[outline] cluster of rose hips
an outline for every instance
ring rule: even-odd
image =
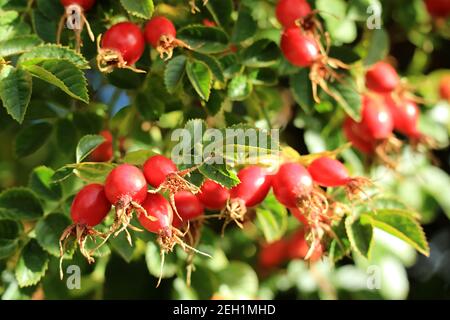
[[[189,47],[184,43],[176,38],[176,28],[170,20],[161,16],[155,16],[147,22],[143,31],[138,25],[131,22],[120,22],[110,27],[105,33],[102,38],[98,36],[98,52],[97,61],[100,72],[110,72],[117,68],[127,68],[138,72],[142,71],[133,67],[133,66],[141,57],[144,51],[146,42],[158,51],[161,57],[167,54],[167,59],[171,58],[174,47]],[[60,34],[64,21],[74,13],[78,13],[82,18],[82,24],[79,29],[75,30],[77,41],[77,50],[79,50],[80,44],[80,35],[83,25],[88,26],[88,31],[92,39],[93,36],[83,12],[89,11],[95,3],[95,0],[60,0],[66,11],[61,20],[58,32],[58,43]]]

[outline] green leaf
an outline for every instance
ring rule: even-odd
[[[79,163],[84,160],[87,156],[101,144],[105,141],[104,137],[100,135],[87,135],[83,137],[82,137],[79,142],[76,149],[76,162]]]
[[[147,246],[145,254],[145,258],[148,270],[152,276],[159,278],[161,274],[162,279],[173,277],[176,273],[179,267],[176,263],[176,256],[174,252],[172,253],[165,254],[165,260],[164,265],[161,271],[161,260],[160,249],[158,245],[152,241],[147,242]]]
[[[21,223],[13,220],[6,219],[4,220],[0,220],[0,260],[7,258],[12,255],[17,251],[19,243],[19,239],[18,239],[20,235],[23,231],[23,227]]]
[[[329,246],[328,253],[329,251],[329,257],[332,262],[336,262],[342,259],[350,254],[351,248],[350,240],[347,238],[347,234],[345,225],[345,221],[346,220],[342,219],[337,226],[333,226],[333,231],[336,235],[336,238],[332,240]]]
[[[373,229],[372,225],[368,224],[362,224],[360,219],[354,221],[353,217],[348,216],[345,221],[345,224],[347,235],[351,245],[352,249],[366,258],[370,258],[370,251],[372,247],[373,241]]]
[[[215,22],[223,27],[226,27],[231,21],[231,14],[233,10],[233,5],[232,0],[209,0],[206,6],[208,10],[211,14],[212,15]]]
[[[384,29],[375,29],[371,34],[369,46],[367,50],[367,54],[364,60],[364,66],[370,66],[381,60],[383,60],[387,55],[389,51],[389,37],[387,33]]]
[[[136,108],[144,119],[150,121],[155,121],[159,119],[164,113],[165,109],[165,105],[163,101],[157,97],[153,91],[147,89],[138,93],[134,102]]]
[[[182,81],[185,70],[186,62],[186,56],[180,55],[170,60],[166,67],[164,75],[164,82],[168,92],[172,93],[176,91]]]
[[[192,50],[202,53],[209,54],[220,53],[228,50],[228,37],[225,32],[218,28],[212,27],[208,27],[200,25],[191,25],[181,29],[177,34],[177,38],[186,42],[190,46]]]
[[[285,233],[287,228],[287,209],[277,201],[273,194],[269,194],[261,205],[256,208],[256,224],[263,234],[265,238],[266,242],[270,243],[275,241],[281,239]]]
[[[0,66],[0,97],[7,112],[13,119],[22,124],[31,97],[32,87],[32,80],[29,73],[21,69],[17,69],[8,65]]]
[[[361,220],[363,224],[367,222],[373,226],[389,233],[408,243],[421,253],[427,256],[429,255],[429,247],[424,233],[421,226],[414,218],[414,214],[405,210],[387,209],[382,210],[378,210],[374,212],[362,214],[361,216]]]
[[[214,181],[227,188],[231,188],[237,185],[240,181],[236,174],[232,171],[228,170],[228,169],[225,163],[221,164],[208,164],[206,163],[199,167],[199,171],[206,177]]]
[[[54,174],[54,170],[45,166],[39,166],[33,170],[29,182],[29,186],[39,197],[44,199],[56,201],[60,199],[62,195],[62,189],[60,183],[53,183],[52,178]]]
[[[211,71],[205,63],[198,61],[188,61],[186,65],[186,72],[191,83],[194,88],[198,94],[202,99],[207,101],[209,99],[211,87],[212,76]]]
[[[197,60],[199,60],[205,63],[209,68],[216,79],[221,82],[225,82],[223,71],[222,67],[219,61],[214,57],[210,55],[207,55],[196,52],[193,52],[192,57]]]
[[[230,40],[234,43],[239,43],[250,38],[250,37],[254,36],[258,28],[256,21],[253,18],[251,14],[247,8],[242,5],[239,11],[238,18],[234,27],[233,32]]]
[[[23,53],[30,50],[34,47],[38,45],[42,42],[37,36],[33,35],[22,35],[24,36],[19,36],[6,40],[0,42],[0,57],[6,57]]]
[[[210,98],[206,104],[206,107],[209,113],[209,115],[213,116],[217,114],[221,109],[224,101],[224,96],[220,91],[216,90],[212,90],[210,96]]]
[[[122,5],[127,11],[129,13],[139,18],[145,19],[149,19],[152,17],[154,9],[154,5],[152,0],[119,0]]]
[[[255,299],[258,288],[258,278],[254,270],[248,265],[242,262],[234,261],[219,273],[219,278],[221,285],[220,285],[218,294],[224,298],[240,300],[241,299]]]
[[[240,75],[234,76],[228,85],[228,97],[233,101],[242,101],[249,97],[253,89],[252,85],[246,75]]]
[[[45,45],[38,46],[27,52],[22,55],[19,59],[18,63],[25,65],[33,65],[38,64],[46,60],[65,60],[73,64],[80,69],[90,69],[89,63],[81,54],[70,48],[55,44],[43,44]]]
[[[8,189],[0,193],[0,219],[10,219],[18,221],[23,219],[26,220],[32,220],[40,218],[43,214],[43,210],[41,204],[39,200],[33,192],[29,189],[21,187],[17,187]]]
[[[290,85],[291,91],[296,102],[298,103],[305,113],[310,114],[314,108],[315,103],[313,98],[311,82],[309,78],[309,69],[303,68],[297,73],[290,76]]]
[[[22,67],[28,71],[34,76],[51,84],[56,86],[73,98],[80,100],[86,103],[90,102],[87,89],[87,81],[83,73],[76,65],[69,61],[57,59],[47,59],[34,64],[22,64]]]
[[[77,143],[77,133],[76,128],[72,120],[66,119],[59,119],[56,125],[56,139],[58,148],[65,154],[71,154],[76,147]]]
[[[0,260],[3,259],[7,258],[11,256],[18,250],[19,246],[19,240],[17,239],[4,239],[0,238]]]
[[[336,100],[339,106],[344,109],[347,114],[356,121],[361,121],[361,113],[362,103],[361,96],[357,89],[354,81],[347,77],[344,83],[338,82],[329,87],[335,95]]]
[[[55,171],[54,176],[53,174],[52,179],[53,183],[61,182],[63,181],[72,175],[73,171],[73,167],[65,166],[62,167]]]
[[[139,150],[130,152],[125,155],[123,160],[125,164],[126,163],[134,165],[143,165],[146,160],[157,153],[151,150],[143,149],[144,150]]]
[[[316,0],[316,7],[319,11],[320,16],[325,20],[326,28],[330,35],[333,40],[338,43],[351,43],[356,39],[357,35],[357,28],[355,22],[352,20],[347,18],[347,3],[343,0],[335,0],[331,1],[327,0]]]
[[[417,183],[421,185],[423,189],[435,199],[439,204],[450,219],[450,197],[448,196],[450,193],[450,178],[447,172],[439,168],[432,166],[426,166],[419,171],[417,175],[418,176]]]
[[[45,144],[50,135],[52,131],[52,125],[46,122],[43,122],[34,124],[23,129],[19,132],[16,138],[15,145],[15,152],[17,157],[21,158],[32,154]]]
[[[242,60],[243,64],[249,67],[261,68],[266,67],[273,65],[277,62],[280,52],[278,45],[276,43],[266,39],[262,39],[257,41],[243,51],[242,56]]]
[[[46,216],[37,223],[35,229],[36,239],[40,246],[53,256],[60,257],[59,240],[64,230],[71,224],[71,220],[66,216],[62,214],[58,213],[53,213]]]
[[[84,163],[80,163],[75,165],[73,172],[74,174],[83,180],[90,182],[104,183],[105,180],[108,174],[114,169],[115,165],[110,163],[101,163],[103,162],[96,163],[92,163],[86,162]]]
[[[37,284],[44,275],[48,267],[49,258],[47,253],[42,249],[36,241],[32,239],[28,243],[23,249],[15,270],[15,275],[18,283],[20,287],[25,287]]]
[[[109,241],[111,245],[113,250],[117,252],[127,263],[131,262],[133,255],[134,251],[134,247],[129,245],[125,232],[121,232],[117,237],[111,237]]]

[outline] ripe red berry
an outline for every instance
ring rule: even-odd
[[[162,16],[156,16],[147,22],[144,31],[145,39],[153,48],[157,48],[160,44],[163,36],[170,38],[176,38],[176,29],[172,22],[168,19]]]
[[[389,109],[391,113],[393,119],[394,125],[395,130],[407,136],[411,136],[415,137],[419,134],[418,127],[418,122],[420,114],[420,111],[417,105],[414,101],[407,99],[403,99],[397,104],[391,96],[385,96],[385,102]]]
[[[425,3],[427,10],[431,16],[436,17],[444,17],[444,18],[450,15],[450,1],[446,0],[425,0]]]
[[[394,128],[394,124],[392,116],[388,108],[380,97],[375,97],[364,95],[362,101],[362,105],[361,124],[365,129],[370,138],[375,139],[385,139],[391,136]]]
[[[292,235],[288,242],[287,250],[287,254],[290,259],[304,259],[306,256],[310,248],[305,238],[305,233],[303,229],[300,229]],[[315,248],[309,259],[310,261],[314,262],[320,260],[323,253],[323,249],[322,244],[318,243]]]
[[[261,246],[258,259],[259,261],[259,265],[263,268],[267,269],[271,269],[276,267],[280,265],[285,260],[286,256],[286,252],[288,245],[284,239],[280,239],[280,240],[273,242],[269,244],[265,244]]]
[[[143,214],[139,215],[138,219],[143,227],[147,230],[153,233],[159,234],[163,234],[170,237],[173,218],[173,212],[169,202],[160,194],[148,194],[147,198],[142,204],[142,206],[146,211],[149,216],[156,218],[154,221],[150,220]]]
[[[272,177],[264,168],[257,166],[249,166],[239,171],[238,176],[241,182],[230,190],[230,195],[231,199],[239,199],[244,201],[246,207],[252,207],[257,205],[263,201],[267,195],[270,190]]]
[[[326,157],[321,157],[316,159],[309,165],[307,169],[312,177],[314,182],[324,187],[334,187],[343,186],[347,184],[351,179],[346,168],[340,161]]]
[[[96,1],[94,0],[60,0],[61,4],[65,7],[67,7],[71,5],[79,5],[85,11],[87,11],[92,8]]]
[[[302,33],[301,29],[297,27],[293,27],[285,30],[282,35],[280,45],[283,53],[287,60],[291,63],[296,66],[303,67],[311,66],[320,56],[320,52],[317,44],[315,39]]]
[[[110,161],[113,157],[113,138],[111,132],[107,130],[100,131],[100,135],[104,137],[105,141],[101,144],[95,149],[94,149],[90,155],[90,160],[94,162],[105,162]]]
[[[389,64],[385,62],[378,62],[369,69],[366,74],[366,87],[370,90],[380,93],[388,93],[393,91],[400,83],[400,79],[398,75],[396,70]]]
[[[301,198],[310,194],[313,188],[313,180],[309,173],[301,164],[295,163],[286,163],[281,165],[277,173],[274,177],[272,183],[274,194],[278,201],[287,207],[292,208],[298,207],[298,200]]]
[[[120,53],[121,57],[126,63],[128,65],[132,65],[138,61],[144,52],[145,44],[144,37],[140,28],[136,25],[130,22],[122,22],[112,26],[111,28],[107,30],[103,36],[101,47],[104,49],[111,49]]]
[[[284,28],[295,27],[296,25],[296,21],[301,18],[305,17],[311,13],[311,8],[306,0],[279,0],[276,7],[276,16],[278,20],[283,26]]]
[[[441,82],[440,80],[439,92],[442,99],[450,101],[450,75],[445,75],[447,76],[442,77]]]
[[[106,197],[104,187],[99,184],[89,184],[82,188],[77,194],[72,202],[71,211],[70,211],[73,222],[80,225],[85,225],[91,227],[95,226],[102,222],[111,209],[111,204]]]
[[[207,209],[214,210],[220,210],[224,208],[229,198],[230,194],[229,190],[215,182],[211,180],[206,180],[202,185],[199,193],[196,195],[198,198]]]
[[[190,192],[186,191],[181,191],[175,194],[175,204],[178,213],[183,220],[182,222],[176,214],[174,217],[173,225],[177,228],[183,224],[183,222],[196,218],[204,214],[204,206],[196,196]]]
[[[348,117],[344,120],[343,129],[344,134],[349,142],[351,142],[354,147],[363,153],[370,154],[374,153],[376,146],[376,141],[367,134],[367,130],[361,126],[361,124],[355,121],[352,118]]]
[[[149,184],[155,188],[159,187],[165,180],[167,175],[174,172],[178,170],[176,165],[172,160],[164,156],[160,155],[156,155],[151,157],[144,163],[143,170],[146,179]]]
[[[112,170],[106,179],[105,186],[105,192],[108,199],[113,205],[126,206],[130,203],[133,202],[140,204],[147,198],[147,184],[144,175],[137,167],[126,164],[122,164]]]

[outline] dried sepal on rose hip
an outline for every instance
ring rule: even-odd
[[[85,16],[85,12],[86,12],[92,8],[96,1],[94,0],[59,0],[64,7],[65,12],[59,21],[56,38],[56,41],[59,45],[61,37],[61,34],[64,27],[64,23],[69,22],[75,33],[76,41],[76,51],[79,51],[82,45],[81,38],[81,34],[85,25],[89,36],[92,41],[95,41],[95,38],[88,21]]]
[[[173,50],[177,47],[190,48],[186,43],[176,38],[176,29],[174,25],[170,20],[165,17],[161,16],[156,16],[147,22],[144,30],[145,40],[155,49],[156,49],[162,59],[166,56],[165,61],[171,58],[173,54]]]
[[[145,73],[145,71],[138,69],[133,66],[141,57],[145,48],[145,41],[144,36],[140,27],[133,23],[129,22],[121,22],[114,25],[106,31],[104,35],[97,38],[97,48],[98,52],[97,57],[97,63],[99,71],[108,73],[113,71],[116,68],[125,68],[140,73]]]
[[[222,234],[229,223],[234,222],[241,228],[243,228],[243,224],[248,208],[256,206],[263,202],[271,188],[272,175],[265,168],[255,165],[251,165],[239,171],[237,175],[240,181],[240,183],[229,191],[230,196],[224,209],[223,209],[218,217],[225,220],[222,230]]]
[[[167,192],[169,195],[169,201],[177,216],[182,220],[177,210],[175,202],[175,195],[182,191],[187,191],[194,194],[198,193],[201,190],[196,186],[183,178],[197,168],[195,167],[188,169],[179,171],[173,160],[161,155],[156,155],[151,157],[143,164],[143,170],[146,181],[153,187],[157,189],[151,190],[147,192],[152,193]]]
[[[103,185],[98,184],[89,184],[82,188],[76,195],[72,203],[70,212],[73,224],[66,228],[63,232],[59,240],[60,254],[60,276],[63,277],[62,268],[62,262],[66,246],[66,242],[70,236],[75,236],[81,252],[83,256],[87,259],[89,263],[94,262],[94,259],[85,247],[86,240],[90,237],[100,237],[104,238],[107,236],[93,229],[93,228],[103,221],[111,209],[111,205],[106,196]]]
[[[173,211],[169,202],[160,194],[148,194],[146,199],[142,204],[142,206],[149,216],[139,215],[138,219],[141,225],[147,230],[158,235],[157,241],[160,247],[161,259],[161,271],[157,285],[158,287],[161,281],[165,254],[173,251],[174,247],[178,244],[187,252],[191,251],[197,253],[210,257],[209,255],[194,248],[183,242],[182,237],[186,236],[181,231],[173,226]],[[153,219],[149,219],[150,216]]]
[[[107,177],[105,183],[105,194],[108,199],[115,208],[115,214],[114,221],[110,229],[108,237],[113,233],[116,237],[122,230],[126,232],[128,242],[132,245],[131,237],[127,229],[129,227],[135,230],[139,231],[141,230],[131,225],[130,223],[133,216],[133,211],[135,211],[138,217],[142,215],[147,217],[150,220],[154,218],[148,214],[142,206],[142,204],[147,197],[147,184],[144,175],[137,167],[127,164],[122,164],[112,170]]]

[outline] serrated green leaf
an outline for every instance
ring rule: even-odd
[[[191,48],[191,50],[206,54],[220,53],[228,50],[228,37],[225,32],[218,28],[212,27],[207,27],[200,25],[191,25],[181,29],[177,34],[177,38],[181,40],[186,42]]]
[[[52,178],[54,174],[54,170],[45,166],[39,166],[33,170],[29,182],[29,186],[39,197],[47,200],[51,200],[56,201],[60,199],[62,195],[62,189],[60,183],[53,183]]]
[[[21,66],[28,71],[34,76],[51,84],[56,86],[73,98],[80,100],[88,104],[89,100],[87,85],[87,81],[82,71],[74,64],[68,60],[52,59],[47,59],[34,64],[25,63]]]
[[[165,110],[165,103],[155,95],[153,91],[147,89],[138,93],[134,102],[134,104],[142,117],[146,120],[151,121],[155,121],[159,119],[164,114]]]
[[[362,224],[368,222],[374,227],[378,228],[391,234],[408,243],[421,253],[427,256],[429,255],[429,247],[424,233],[421,226],[414,218],[414,214],[406,210],[390,209],[386,209],[382,210],[378,210],[374,212],[366,213],[361,215]]]
[[[89,63],[81,54],[70,48],[55,44],[43,44],[45,45],[38,46],[20,56],[18,63],[25,65],[33,65],[38,64],[46,60],[66,60],[71,63],[75,65],[78,69],[90,69]]]
[[[208,111],[209,115],[213,116],[217,114],[221,109],[224,101],[224,97],[223,93],[222,93],[217,90],[212,90],[210,96],[210,98],[206,104],[206,107]]]
[[[90,163],[84,162],[86,163],[80,163],[75,165],[74,168],[73,173],[80,178],[84,180],[89,182],[93,182],[104,183],[105,180],[108,174],[114,169],[115,165],[110,163]]]
[[[58,213],[53,213],[46,216],[37,223],[35,228],[36,238],[37,241],[42,248],[52,255],[56,257],[60,257],[59,240],[65,228],[71,224],[71,220],[66,216],[62,214]]]
[[[23,230],[23,228],[22,224],[18,221],[7,219],[0,219],[0,239],[6,239],[11,240],[15,239],[19,237]]]
[[[0,66],[0,97],[7,112],[13,119],[22,124],[31,97],[32,87],[32,81],[29,73],[21,69],[17,69],[8,65]]]
[[[310,114],[314,108],[314,100],[312,94],[312,89],[311,82],[309,78],[309,69],[303,68],[297,73],[290,76],[290,85],[291,91],[296,102],[298,103],[305,113]]]
[[[348,238],[351,246],[354,251],[360,254],[366,258],[370,258],[370,252],[373,242],[373,229],[372,225],[368,224],[362,224],[359,219],[354,221],[353,217],[347,217],[345,221],[345,225]]]
[[[129,245],[125,232],[121,232],[117,237],[112,237],[109,241],[113,250],[117,252],[127,263],[131,262],[133,255],[134,251],[134,247]]]
[[[134,165],[143,165],[146,160],[157,153],[153,151],[144,149],[146,150],[138,150],[127,153],[124,157],[123,161],[126,163]]]
[[[231,21],[231,14],[233,10],[233,5],[232,0],[209,0],[206,6],[208,10],[211,14],[215,22],[223,27],[226,27]]]
[[[357,90],[355,82],[348,77],[347,77],[344,82],[338,82],[329,87],[333,92],[336,100],[339,106],[344,109],[347,114],[356,121],[361,121],[361,114],[362,102],[361,95]]]
[[[240,181],[236,174],[232,171],[228,170],[228,169],[225,163],[221,164],[208,164],[206,163],[199,167],[199,171],[206,177],[214,181],[227,188],[231,188],[237,185]]]
[[[262,39],[257,41],[247,48],[242,52],[242,63],[248,67],[252,67],[259,68],[268,67],[276,63],[280,54],[279,46],[274,42],[270,41],[266,39]]]
[[[228,87],[228,97],[233,101],[240,101],[244,100],[249,97],[253,89],[253,87],[246,75],[238,75],[234,77],[233,77],[231,81],[229,82]]]
[[[285,233],[287,228],[287,209],[277,201],[273,194],[269,194],[261,205],[256,208],[256,223],[257,227],[261,230],[267,243],[271,243],[282,238]]]
[[[33,192],[30,189],[19,187],[7,189],[0,194],[0,219],[9,219],[18,221],[23,219],[28,220],[32,220],[40,218],[43,214],[43,210],[41,204],[39,200]]]
[[[129,13],[139,18],[145,19],[149,19],[151,18],[153,14],[154,8],[153,0],[119,0],[122,5],[127,11]]]
[[[256,21],[253,18],[249,10],[245,7],[241,5],[241,9],[239,11],[238,18],[234,27],[233,32],[230,40],[234,43],[238,43],[246,40],[255,35],[258,28]]]
[[[0,57],[6,57],[19,54],[26,52],[30,50],[34,47],[42,43],[41,39],[34,35],[25,35],[23,36],[19,36],[6,40],[0,42]]]
[[[186,61],[186,56],[180,55],[170,60],[166,67],[164,75],[164,82],[168,92],[171,93],[175,92],[179,86],[182,80],[185,71]]]
[[[52,131],[52,124],[45,122],[34,124],[23,129],[19,132],[16,138],[15,145],[15,152],[17,157],[21,158],[32,154],[45,144],[50,135]]]
[[[49,258],[47,253],[40,247],[36,240],[31,239],[28,243],[23,249],[15,270],[15,275],[18,283],[20,287],[25,287],[37,284],[44,275],[48,267]]]
[[[17,239],[4,239],[0,238],[0,260],[3,259],[7,258],[11,256],[17,251],[19,244],[19,240]]]
[[[216,79],[221,82],[225,82],[223,71],[222,67],[219,61],[214,57],[210,55],[202,54],[198,52],[193,52],[192,57],[197,60],[204,62],[209,68]]]
[[[101,144],[105,141],[104,137],[100,135],[84,135],[86,136],[82,137],[78,143],[76,150],[76,162],[79,163],[84,160],[87,156]]]
[[[38,36],[45,42],[56,42],[56,34],[58,26],[57,21],[52,21],[44,14],[39,10],[32,10],[32,24],[35,31]]]
[[[161,260],[160,249],[158,245],[152,241],[147,242],[147,246],[145,254],[145,258],[148,270],[152,276],[159,278],[161,275],[161,278],[169,278],[175,275],[179,267],[176,263],[176,257],[175,253],[170,253],[165,255],[165,261],[164,266],[161,271]]]
[[[186,65],[186,72],[191,83],[194,88],[200,97],[204,100],[208,101],[210,95],[212,76],[211,71],[205,63],[197,61],[188,61]]]
[[[65,166],[62,167],[55,171],[54,175],[52,177],[52,181],[55,183],[64,181],[66,179],[72,175],[73,171],[73,167]]]

